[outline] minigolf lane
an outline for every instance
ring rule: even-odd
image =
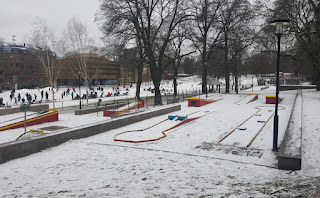
[[[259,106],[255,108],[258,110],[236,126],[234,128],[221,138],[220,138],[218,142],[222,144],[239,146],[240,147],[247,147],[251,146],[252,143],[260,133],[270,120],[271,118],[274,114],[274,107],[272,106]],[[285,108],[279,106],[279,110],[284,110]]]
[[[246,95],[236,102],[234,104],[240,105],[243,104],[247,104],[254,101],[258,99],[258,94],[250,94]]]
[[[58,121],[58,111],[53,109],[49,109],[36,113],[28,114],[26,118],[26,126],[30,126],[44,123],[49,122]],[[12,118],[1,122],[0,125],[0,131],[4,131],[6,130],[24,127],[24,116],[20,116],[16,118]]]
[[[126,131],[119,133],[114,136],[114,141],[126,142],[133,143],[138,143],[156,141],[161,139],[167,136],[166,132],[190,122],[205,116],[214,112],[208,112],[202,113],[201,111],[197,111],[187,115],[183,115],[169,116],[167,117],[175,117],[171,120],[169,119],[165,119],[148,127],[147,128],[134,130]],[[188,117],[191,116],[192,114],[192,117]]]

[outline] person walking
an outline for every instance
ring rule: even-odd
[[[74,92],[71,92],[72,100],[74,96]]]
[[[45,94],[46,96],[46,100],[48,100],[49,95],[47,91]]]
[[[44,95],[44,91],[42,89],[41,94],[41,100],[42,100]]]
[[[21,96],[19,92],[18,94],[18,102],[20,102],[21,98]]]

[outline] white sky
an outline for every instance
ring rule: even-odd
[[[98,40],[102,35],[98,28],[98,24],[94,22],[95,15],[99,7],[99,0],[56,0],[52,1],[46,0],[0,0],[1,5],[0,18],[0,38],[3,38],[7,42],[12,42],[12,35],[16,35],[16,43],[25,43],[29,41],[28,37],[32,31],[34,22],[37,17],[44,18],[51,27],[53,27],[57,34],[61,33],[68,21],[72,17],[78,17],[83,23],[87,25],[89,33]]]

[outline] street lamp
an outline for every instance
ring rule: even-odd
[[[279,124],[278,115],[278,109],[279,97],[278,99],[279,91],[279,75],[280,55],[280,42],[281,36],[282,36],[284,31],[284,27],[289,25],[289,20],[279,19],[269,22],[271,23],[269,24],[276,27],[275,34],[277,37],[278,50],[277,53],[277,63],[276,82],[276,92],[275,111],[274,120],[273,139],[273,147],[272,151],[278,152],[278,122]]]
[[[79,104],[80,110],[81,108],[81,97],[82,99],[81,94],[81,86],[80,88],[81,84],[81,78],[80,80],[81,70],[78,71],[79,81],[79,97],[80,95],[79,102],[80,100]]]

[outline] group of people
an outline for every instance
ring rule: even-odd
[[[37,101],[38,100],[38,96],[37,94],[33,94],[33,97],[31,94],[27,93],[26,93],[24,98],[19,92],[16,96],[16,91],[14,90],[13,89],[10,93],[9,97],[12,105],[13,102],[13,105],[18,105],[19,103],[23,103],[28,102],[30,104]],[[47,101],[49,98],[49,93],[46,91],[41,90],[40,95],[41,93],[41,100],[38,101],[42,101],[45,98]],[[0,100],[0,106],[4,106],[5,104],[3,97],[1,97]]]
[[[29,104],[37,102],[41,103],[42,100],[48,100],[50,91],[54,90],[51,88],[49,88],[49,91],[43,90],[38,89],[38,92],[40,92],[41,98],[35,93],[32,95],[28,93],[25,94],[24,98],[20,93],[16,94],[16,90],[12,90],[10,93],[10,98],[11,104],[16,105],[20,104],[18,103],[23,103],[28,102]],[[90,98],[105,97],[103,92],[104,88],[102,87],[97,87],[96,90],[97,90],[101,91],[100,92],[99,96],[98,93],[93,86],[91,89],[90,87],[90,93],[89,91],[88,96],[85,94],[83,94],[82,99]],[[61,93],[61,99],[62,99],[67,96],[71,95],[72,100],[75,99],[80,99],[80,95],[76,93],[76,89],[74,87],[71,89],[69,88]],[[107,97],[110,96],[116,96],[120,95],[120,91],[119,86],[115,87],[116,86],[112,86],[113,92],[108,92]],[[5,101],[1,96],[0,101],[0,106],[4,106]],[[57,94],[59,90],[57,87],[54,91],[56,91]],[[128,92],[123,93],[128,95]],[[128,87],[126,90],[128,91]]]

